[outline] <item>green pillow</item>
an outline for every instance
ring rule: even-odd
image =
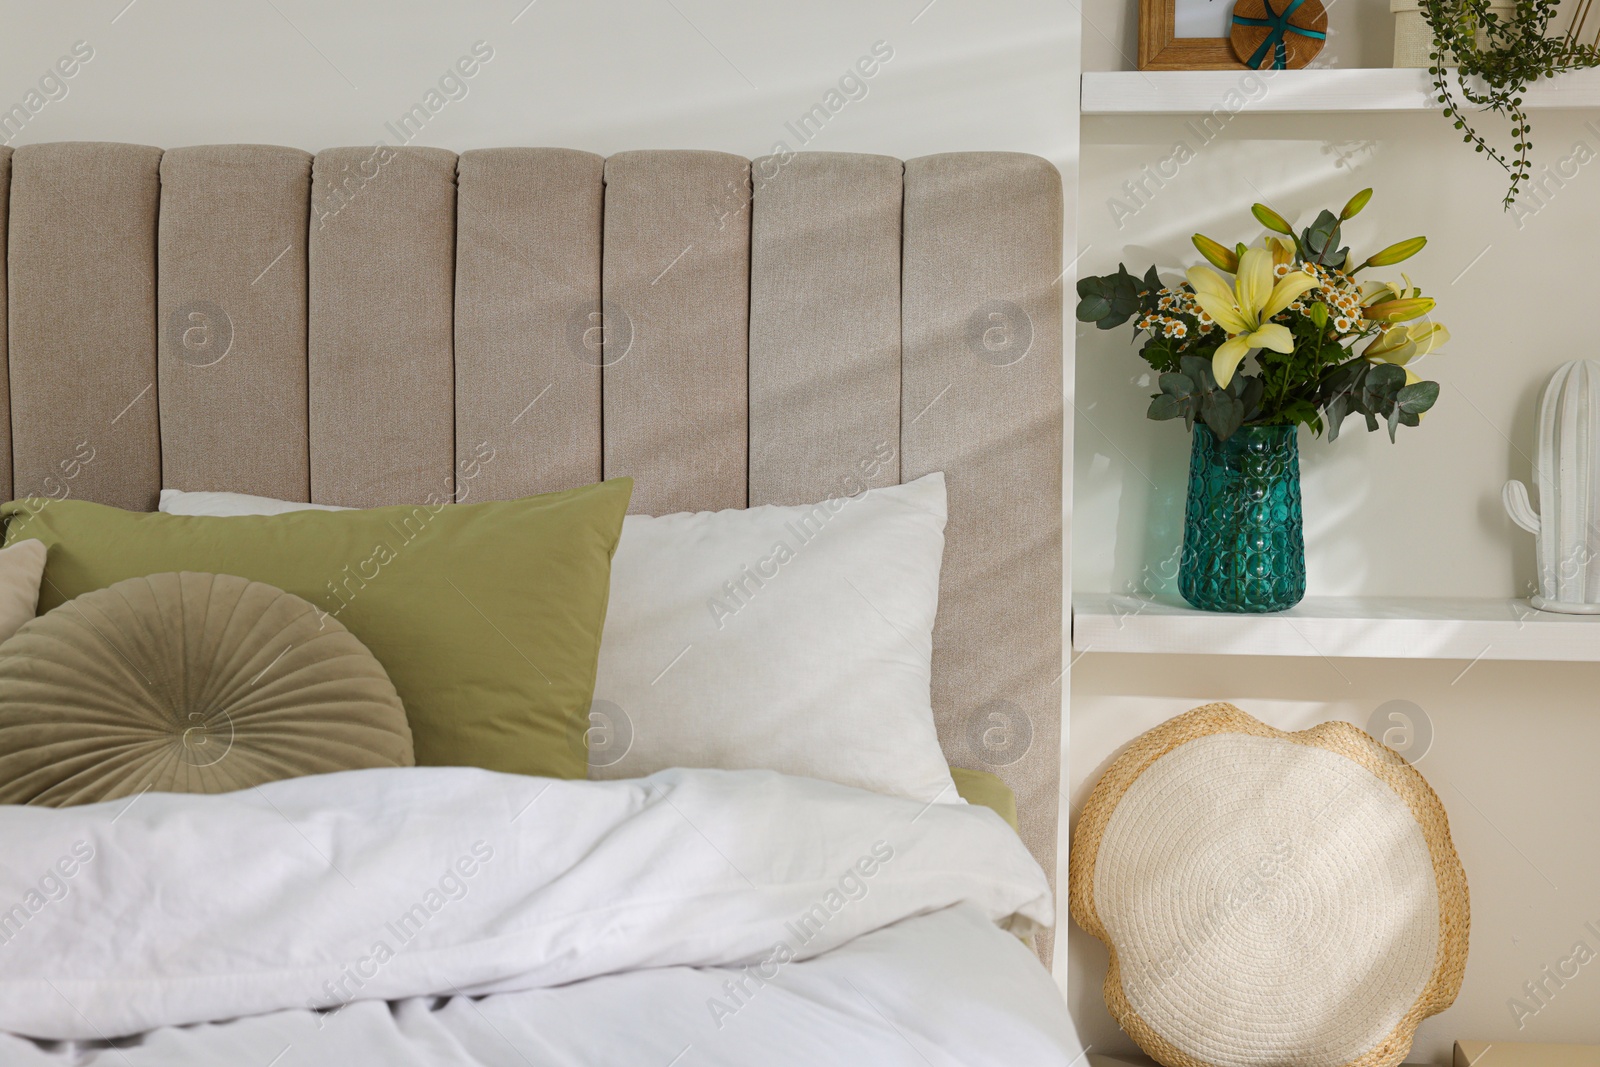
[[[1014,793],[999,776],[989,772],[952,767],[950,772],[959,796],[970,804],[987,807],[999,814],[1014,830],[1018,828],[1016,800]]]
[[[609,592],[610,565],[632,490],[632,479],[622,478],[582,488],[506,502],[419,505],[336,512],[307,511],[275,516],[191,517],[131,512],[80,501],[23,500],[0,505],[6,544],[35,537],[50,548],[38,606],[41,613],[80,595],[128,578],[181,570],[236,575],[295,593],[348,627],[384,666],[405,706],[420,765],[469,765],[507,772],[567,778],[586,777],[585,734]]]

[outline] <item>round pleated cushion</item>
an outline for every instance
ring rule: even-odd
[[[412,741],[403,706],[382,666],[352,633],[296,595],[239,577],[185,572],[130,579],[77,598],[29,622],[0,647],[0,803],[81,804],[133,795],[143,791],[219,793],[301,775],[414,764]]]
[[[1296,734],[1279,731],[1224,703],[1193,710],[1141,736],[1108,770],[1085,805],[1073,842],[1069,891],[1072,917],[1111,950],[1104,997],[1114,1017],[1144,1050],[1168,1067],[1387,1067],[1402,1062],[1420,1020],[1450,1006],[1459,990],[1465,965],[1469,917],[1466,881],[1438,798],[1419,773],[1400,757],[1348,723],[1330,722]]]

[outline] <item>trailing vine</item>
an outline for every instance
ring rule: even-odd
[[[1502,205],[1509,210],[1531,173],[1531,129],[1522,96],[1530,82],[1559,73],[1600,65],[1600,48],[1580,41],[1590,0],[1580,0],[1565,35],[1547,36],[1548,26],[1557,9],[1557,0],[1518,0],[1513,16],[1504,18],[1491,10],[1492,0],[1420,0],[1420,10],[1434,37],[1428,68],[1438,103],[1443,105],[1443,114],[1478,153],[1484,154],[1508,172],[1511,180]],[[1496,112],[1510,120],[1512,141],[1509,150],[1501,151],[1478,132],[1464,110],[1462,100],[1478,109]],[[1452,55],[1460,80],[1450,77]]]

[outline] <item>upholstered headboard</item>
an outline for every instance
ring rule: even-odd
[[[347,505],[515,497],[625,474],[635,476],[634,509],[653,513],[806,502],[841,492],[885,442],[898,457],[869,480],[883,484],[945,470],[951,511],[934,662],[934,705],[950,763],[1000,773],[1018,796],[1022,836],[1053,875],[1058,801],[1061,660],[1062,194],[1057,172],[1038,157],[985,152],[906,160],[867,155],[801,154],[755,160],[702,151],[632,152],[609,157],[555,149],[340,148],[316,154],[269,146],[152,147],[68,142],[0,150],[6,297],[0,335],[10,359],[0,398],[0,495],[68,495],[134,509],[153,509],[159,489],[224,490]]]

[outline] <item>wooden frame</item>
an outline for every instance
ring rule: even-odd
[[[1175,35],[1176,0],[1140,0],[1138,62],[1139,70],[1244,70],[1250,68],[1236,57],[1227,38],[1180,38]]]

